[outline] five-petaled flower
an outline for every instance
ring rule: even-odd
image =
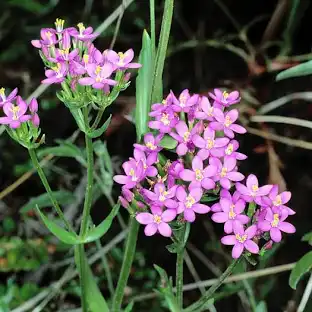
[[[222,91],[218,89],[214,89],[214,93],[209,93],[210,96],[219,106],[220,109],[222,106],[227,107],[231,105],[239,102],[240,100],[239,92],[237,91],[233,91],[229,93],[225,91],[222,92]]]

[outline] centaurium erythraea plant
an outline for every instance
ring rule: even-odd
[[[194,223],[197,213],[208,216],[211,211],[211,221],[224,224],[225,235],[221,240],[222,244],[233,245],[232,258],[239,258],[245,250],[249,253],[258,254],[262,247],[280,241],[283,233],[295,233],[295,228],[285,219],[296,212],[286,205],[291,196],[290,191],[279,194],[277,185],[269,185],[259,186],[258,179],[251,173],[243,184],[244,175],[239,172],[239,162],[248,157],[239,151],[239,143],[235,138],[236,134],[246,134],[246,129],[237,123],[240,111],[232,106],[240,101],[239,91],[227,93],[215,88],[213,93],[203,96],[184,90],[178,97],[172,92],[160,103],[153,104],[149,124],[150,132],[144,136],[144,144],[134,144],[134,157],[123,164],[125,175],[116,175],[113,180],[123,185],[122,205],[134,213],[137,221],[145,226],[145,233],[148,237],[157,233],[166,237],[171,236],[176,225],[187,222]],[[176,146],[170,155],[176,155],[176,160],[167,160],[164,156],[163,136],[171,137]],[[207,205],[207,199],[217,196],[219,199],[211,207]],[[147,161],[152,154],[153,161]]]

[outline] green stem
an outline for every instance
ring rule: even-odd
[[[91,128],[94,130],[97,128],[100,122],[103,115],[105,109],[100,109],[97,114],[96,118]]]
[[[84,205],[81,225],[80,232],[80,234],[82,238],[86,235],[88,228],[88,224],[90,212],[92,204],[93,180],[94,180],[93,175],[94,168],[93,151],[92,139],[86,134],[85,133],[85,138],[87,157],[87,184],[86,188]],[[87,127],[88,125],[88,111],[87,106],[83,108],[85,123]]]
[[[69,231],[74,232],[74,231],[70,224],[66,219],[57,201],[54,196],[48,181],[42,168],[38,160],[36,153],[34,149],[28,149],[30,157],[34,166],[36,169],[43,185],[58,215],[62,220]]]
[[[222,284],[227,277],[231,274],[233,270],[240,260],[240,258],[233,261],[219,278],[217,282],[209,288],[203,296],[197,301],[184,310],[186,312],[193,312],[198,311],[202,308],[218,289]]]
[[[85,262],[85,256],[84,245],[82,244],[80,244],[77,246],[78,256],[80,275],[80,282],[81,294],[81,298],[82,312],[87,312],[88,310],[86,294],[86,279]]]
[[[134,218],[130,217],[129,232],[125,248],[124,256],[120,274],[119,277],[113,300],[112,308],[112,312],[120,312],[121,310],[122,300],[124,295],[124,291],[127,284],[136,248],[136,245],[139,227],[139,223]]]
[[[151,35],[152,51],[153,55],[152,59],[154,60],[156,49],[156,39],[155,22],[155,0],[150,0],[150,29]]]
[[[184,257],[185,245],[184,241],[185,229],[186,225],[184,224],[180,234],[179,232],[179,248],[177,253],[176,268],[176,296],[178,305],[182,310],[183,306],[183,271]]]

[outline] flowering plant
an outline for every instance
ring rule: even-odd
[[[45,28],[41,30],[40,39],[32,41],[32,45],[37,48],[45,66],[45,77],[41,84],[57,84],[62,89],[56,94],[60,101],[69,109],[78,127],[85,135],[86,153],[82,155],[80,160],[87,169],[87,183],[79,233],[67,219],[53,193],[37,156],[37,150],[44,142],[44,137],[41,133],[37,99],[26,101],[19,96],[17,88],[7,95],[4,89],[0,90],[0,104],[3,114],[0,120],[11,137],[27,149],[49,197],[63,225],[51,220],[37,207],[37,212],[48,229],[63,242],[74,246],[76,265],[80,275],[82,312],[121,311],[121,306],[135,251],[137,237],[140,224],[144,225],[145,236],[161,235],[174,241],[167,249],[177,254],[176,289],[174,294],[171,282],[162,269],[156,267],[165,282],[163,293],[171,311],[183,311],[183,270],[184,252],[192,224],[196,225],[197,217],[210,218],[213,222],[223,224],[224,234],[220,239],[221,243],[232,247],[231,255],[234,260],[227,270],[221,275],[217,283],[184,311],[201,311],[219,287],[241,259],[245,258],[250,262],[257,261],[273,244],[281,241],[283,233],[295,233],[295,228],[287,219],[296,212],[287,206],[291,196],[290,192],[279,192],[277,184],[260,186],[257,177],[251,173],[245,178],[237,166],[248,157],[239,151],[239,135],[246,133],[246,129],[239,123],[239,110],[234,105],[240,102],[239,91],[228,92],[217,89],[206,95],[193,94],[185,88],[177,97],[172,90],[164,100],[161,81],[169,36],[173,10],[173,0],[166,0],[159,43],[156,49],[155,34],[150,37],[145,30],[143,37],[142,48],[138,62],[134,62],[134,52],[131,48],[124,52],[116,52],[112,49],[98,50],[92,41],[100,34],[80,23],[75,27],[64,28],[64,20],[56,19],[55,28]],[[90,212],[92,205],[95,174],[94,161],[95,146],[93,139],[100,137],[108,127],[111,118],[102,123],[103,111],[130,85],[130,69],[138,69],[136,97],[136,126],[138,139],[134,146],[133,156],[122,165],[125,174],[115,175],[113,180],[123,186],[118,202],[105,220],[95,227],[91,225]],[[129,232],[120,274],[110,307],[100,292],[88,264],[84,245],[99,239],[108,231],[121,204],[130,214]]]

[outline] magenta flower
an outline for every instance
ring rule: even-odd
[[[255,201],[257,204],[262,205],[262,197],[268,195],[271,190],[273,186],[271,185],[267,185],[260,187],[259,186],[257,177],[253,174],[250,174],[247,178],[246,182],[246,186],[240,183],[236,183],[236,187],[237,191],[241,193],[246,201],[249,202]]]
[[[116,68],[123,70],[130,68],[140,68],[142,65],[138,63],[134,63],[130,62],[132,61],[134,57],[134,53],[133,49],[129,49],[124,53],[121,52],[117,53],[115,51],[111,50],[106,51],[105,55],[106,55],[108,61],[112,63]]]
[[[172,90],[165,99],[161,102],[163,103],[158,103],[152,104],[151,108],[152,110],[149,114],[150,117],[154,117],[159,116],[166,112],[169,107],[171,107],[171,106],[173,102],[173,98],[175,98],[174,93],[173,95]]]
[[[134,147],[149,154],[150,153],[155,153],[157,154],[163,148],[158,145],[163,137],[163,134],[160,134],[155,137],[154,136],[152,133],[148,133],[144,135],[144,145],[138,144],[134,144]]]
[[[248,157],[246,155],[239,152],[237,152],[238,147],[239,149],[239,144],[237,140],[231,140],[227,146],[224,147],[226,148],[222,148],[222,151],[223,155],[221,156],[231,156],[237,159],[238,160],[244,160]]]
[[[95,38],[100,34],[96,33],[93,33],[93,28],[91,27],[87,27],[86,29],[83,23],[78,23],[77,26],[79,30],[79,31],[75,28],[71,28],[69,32],[71,36],[79,40],[83,41],[87,41],[91,40]]]
[[[170,133],[173,127],[175,127],[179,120],[178,118],[172,110],[168,109],[167,111],[163,113],[159,116],[157,116],[155,121],[149,121],[148,126],[152,129],[158,130],[162,133]]]
[[[223,147],[228,144],[229,140],[228,138],[215,138],[215,131],[207,127],[204,132],[204,138],[197,134],[194,135],[193,140],[195,146],[201,149],[197,154],[200,158],[204,160],[208,158],[209,156],[218,157],[223,157],[222,150],[219,148]]]
[[[288,215],[294,215],[296,212],[284,204],[287,204],[291,197],[291,192],[286,191],[279,194],[278,193],[278,185],[274,185],[268,195],[269,199],[269,205],[272,209],[272,211],[278,213],[284,211],[286,211]]]
[[[235,222],[234,227],[234,234],[236,235],[229,235],[222,237],[221,242],[222,244],[227,245],[234,245],[233,249],[232,250],[232,257],[235,259],[239,258],[245,249],[246,249],[251,253],[256,254],[260,251],[258,246],[252,239],[256,234],[257,228],[255,225],[251,226],[244,231],[243,225],[239,222]]]
[[[288,214],[286,211],[281,213],[282,214],[276,213],[274,213],[271,209],[267,209],[266,215],[264,220],[263,221],[259,221],[258,226],[260,230],[265,231],[265,232],[269,230],[271,239],[275,242],[280,242],[282,238],[282,236],[281,232],[290,233],[290,234],[295,233],[296,229],[293,225],[289,223],[283,221],[287,218]]]
[[[145,196],[152,201],[153,205],[157,206],[162,207],[164,206],[168,208],[175,209],[178,207],[178,203],[175,200],[171,199],[175,196],[176,192],[177,186],[172,187],[167,190],[164,184],[162,183],[156,183],[154,187],[154,192],[145,189],[144,192],[143,190]]]
[[[70,62],[74,60],[77,56],[79,54],[79,50],[77,49],[72,50],[74,51],[69,52],[69,49],[56,49],[55,52],[55,57],[49,57],[48,60],[56,63],[59,62]]]
[[[231,181],[234,182],[240,181],[244,179],[244,175],[238,172],[237,173],[236,164],[236,159],[233,157],[226,157],[225,156],[224,161],[223,165],[222,162],[217,158],[213,158],[212,156],[209,160],[209,163],[217,168],[217,173],[215,176],[215,181],[220,181],[221,186],[227,190],[231,188]]]
[[[135,160],[132,159],[124,163],[122,166],[126,174],[127,175],[116,175],[113,177],[114,181],[120,184],[123,184],[125,188],[129,189],[135,187],[138,183],[142,181],[144,177],[144,170],[143,163],[141,160],[138,164]]]
[[[183,186],[179,186],[177,189],[176,194],[177,199],[179,200],[179,204],[177,212],[180,213],[184,212],[184,219],[189,222],[194,222],[196,217],[195,213],[204,214],[208,213],[210,211],[210,207],[206,205],[202,204],[199,203],[201,198],[203,194],[202,190],[199,188],[191,188],[188,195]]]
[[[236,191],[235,191],[232,196],[228,189],[221,189],[220,194],[220,198],[225,198],[229,200],[234,204],[236,204],[237,201],[241,199],[241,195],[240,193]],[[214,212],[221,212],[222,210],[220,203],[219,202],[214,204],[211,207],[211,211]]]
[[[78,81],[80,85],[92,85],[93,88],[98,89],[103,89],[107,84],[110,85],[115,85],[118,83],[114,80],[110,79],[107,78],[111,76],[111,75],[113,71],[113,67],[110,63],[106,63],[102,66],[101,66],[94,64],[88,64],[87,67],[87,71],[89,75],[89,77],[80,78]]]
[[[16,105],[9,103],[4,104],[3,108],[4,114],[5,112],[6,117],[0,117],[0,124],[9,125],[10,128],[15,129],[20,127],[22,123],[27,121],[31,119],[31,116],[27,114],[26,113],[28,107],[25,101],[19,96],[17,96]]]
[[[58,41],[56,35],[56,30],[52,28],[44,28],[40,30],[41,39],[39,40],[32,40],[31,43],[33,46],[40,49],[41,48],[44,46],[49,47],[54,46]]]
[[[146,225],[144,231],[145,235],[147,236],[151,236],[158,232],[159,233],[163,236],[168,237],[172,236],[172,230],[168,224],[170,222],[176,217],[176,211],[173,209],[169,209],[162,212],[162,210],[158,207],[152,206],[151,209],[152,213],[145,212],[139,213],[136,216],[136,220],[140,223],[144,225]]]
[[[177,100],[173,94],[173,102],[172,109],[176,112],[189,112],[190,108],[198,102],[199,96],[198,94],[195,94],[191,96],[188,89],[186,89],[182,91]]]
[[[215,107],[214,112],[214,116],[217,121],[211,122],[209,126],[213,129],[219,131],[223,130],[225,135],[229,137],[230,138],[234,138],[234,132],[242,134],[246,133],[246,129],[243,127],[234,123],[238,118],[238,110],[234,109],[228,112],[224,113],[219,109]]]
[[[191,182],[190,187],[190,189],[195,188],[203,188],[207,190],[211,190],[215,187],[215,183],[211,177],[215,176],[217,172],[217,170],[216,166],[212,165],[208,165],[204,170],[203,165],[203,161],[200,157],[196,156],[195,156],[192,161],[192,170],[188,169],[185,169],[180,172],[180,178],[185,181]]]
[[[208,98],[206,96],[202,96],[201,101],[200,99],[199,107],[203,110],[195,112],[195,117],[198,119],[203,120],[214,121],[214,106],[211,106],[211,105]]]
[[[52,68],[45,71],[45,74],[47,78],[41,81],[41,83],[46,84],[62,83],[65,79],[66,74],[67,76],[68,69],[66,63],[62,62],[62,63],[59,62],[53,67]]]
[[[36,127],[38,127],[40,123],[40,120],[38,114],[37,115],[38,109],[38,103],[36,98],[32,98],[32,99],[29,104],[29,110],[31,114],[31,120],[32,124]]]
[[[142,162],[143,164],[143,171],[145,176],[151,177],[155,177],[157,174],[158,173],[156,168],[152,166],[152,165],[156,163],[157,159],[157,155],[156,153],[150,154],[146,157],[145,153],[142,151],[135,148],[134,151],[134,158],[137,163]]]
[[[5,94],[5,88],[1,88],[0,91],[0,107],[1,107],[5,104],[13,101],[16,97],[18,90],[18,88],[15,88],[7,97]]]
[[[237,203],[234,203],[230,200],[227,198],[221,198],[220,201],[220,205],[222,210],[221,212],[217,212],[212,215],[212,220],[217,223],[224,223],[224,231],[228,234],[233,232],[233,225],[235,221],[239,222],[242,224],[247,224],[249,221],[249,217],[241,214],[243,213],[245,208],[245,204],[244,200],[240,199],[235,202]]]
[[[239,102],[240,100],[239,92],[238,91],[234,91],[230,93],[226,92],[227,91],[222,92],[222,91],[218,89],[214,89],[214,93],[209,93],[210,96],[216,103],[225,107],[227,107],[231,105]]]
[[[168,171],[167,183],[169,188],[174,186],[175,184],[176,179],[179,179],[181,171],[184,170],[184,166],[182,161],[180,160],[176,160],[169,166]]]
[[[193,138],[194,134],[198,132],[198,129],[199,123],[195,125],[191,131],[189,131],[187,124],[183,121],[179,121],[175,127],[177,133],[171,132],[170,131],[170,135],[178,142],[178,145],[176,149],[176,153],[180,156],[182,156],[186,154],[189,150],[193,150],[194,149],[194,145],[192,141],[192,136]]]

